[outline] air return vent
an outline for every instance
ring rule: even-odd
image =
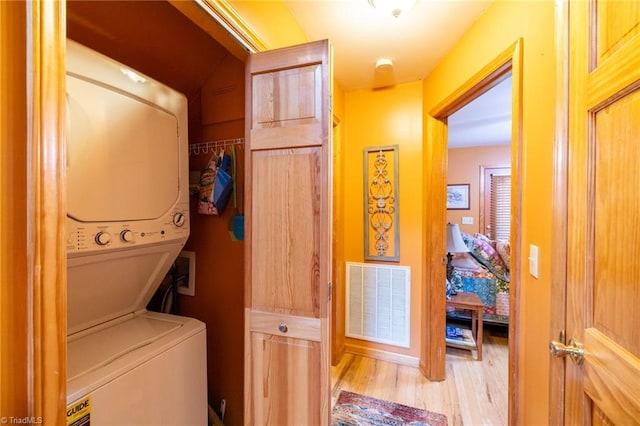
[[[346,282],[347,292],[346,323],[346,336],[371,341],[405,347],[409,347],[410,267],[381,264],[368,264],[347,262]]]

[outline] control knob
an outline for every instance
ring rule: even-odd
[[[98,245],[103,246],[104,246],[110,243],[111,239],[111,235],[108,233],[103,231],[99,231],[95,236],[95,241]]]
[[[173,217],[173,223],[176,227],[180,227],[184,225],[186,219],[184,214],[180,212],[176,212]]]
[[[134,238],[133,232],[127,229],[128,230],[124,230],[120,233],[120,237],[123,242],[131,242],[135,239]]]

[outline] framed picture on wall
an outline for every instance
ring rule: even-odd
[[[470,210],[470,202],[469,198],[470,188],[470,184],[451,184],[447,186],[447,201],[446,205],[448,210]]]

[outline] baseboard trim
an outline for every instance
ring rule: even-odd
[[[380,360],[399,364],[419,368],[419,358],[412,356],[400,354],[384,350],[365,347],[347,343],[345,345],[345,352],[368,357]]]
[[[344,343],[336,352],[332,354],[332,366],[337,366],[345,354],[346,353],[346,349]]]

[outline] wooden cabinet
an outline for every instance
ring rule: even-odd
[[[246,167],[245,338],[245,423],[265,425],[329,425],[330,403],[329,317],[330,309],[331,144],[330,109],[330,49],[327,40],[252,55],[247,63],[246,82],[247,111],[246,116]]]

